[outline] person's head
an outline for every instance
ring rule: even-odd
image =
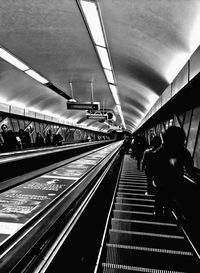
[[[1,128],[3,132],[5,132],[9,129],[8,128],[6,124],[2,124]]]
[[[158,148],[161,144],[162,143],[161,138],[160,136],[154,136],[151,141],[151,143],[150,143],[152,147]]]
[[[164,145],[168,146],[172,146],[176,148],[181,147],[179,146],[184,146],[185,138],[186,138],[184,130],[182,128],[175,126],[170,126],[166,131],[163,136]]]

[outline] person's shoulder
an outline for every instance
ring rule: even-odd
[[[157,154],[165,152],[165,150],[163,146],[161,146],[159,147],[152,152],[155,154]]]
[[[184,147],[182,151],[182,155],[186,157],[192,157],[190,151],[186,148]]]
[[[165,156],[166,151],[165,150],[163,146],[161,146],[156,149],[157,150],[152,151],[152,155],[155,159],[158,158],[158,159]]]

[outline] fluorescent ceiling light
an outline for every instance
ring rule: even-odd
[[[109,86],[111,90],[113,96],[116,104],[119,105],[120,105],[119,97],[118,94],[116,86],[114,85],[109,84]]]
[[[122,115],[121,105],[120,107],[120,105],[116,105],[117,110],[120,116]]]
[[[105,42],[101,24],[97,8],[96,4],[93,2],[84,1],[80,1],[81,6],[85,16],[91,33],[94,41],[96,45],[99,45],[105,47]]]
[[[126,128],[123,116],[121,108],[121,105],[116,105],[118,113],[119,113],[122,123],[122,125],[126,130]]]
[[[106,75],[107,81],[110,83],[114,84],[114,79],[113,74],[111,70],[104,69],[104,71]]]
[[[21,70],[24,71],[29,69],[29,67],[15,57],[7,51],[2,48],[0,48],[0,57],[9,63]]]
[[[49,82],[44,78],[41,76],[36,72],[30,69],[24,72],[36,80],[43,84],[45,84]]]
[[[96,46],[98,52],[103,68],[110,70],[111,70],[111,66],[110,61],[108,55],[107,49],[102,47]]]

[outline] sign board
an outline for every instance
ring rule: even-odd
[[[91,103],[87,102],[83,103],[77,102],[69,102],[68,100],[67,105],[67,109],[72,110],[99,110],[100,108],[100,103],[98,102]]]
[[[102,115],[104,114],[94,114],[96,113],[91,114],[87,113],[89,114],[86,114],[87,119],[91,119],[102,120],[107,120],[107,114]]]

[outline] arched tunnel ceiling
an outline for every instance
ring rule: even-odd
[[[171,70],[171,66],[175,59],[182,54],[192,54],[199,44],[200,39],[195,41],[194,37],[199,38],[200,28],[200,0],[99,0],[98,3],[101,13],[111,59],[117,83],[123,116],[127,130],[134,131],[138,124],[178,72]],[[38,1],[28,0],[0,0],[0,46],[6,49],[47,79],[66,94],[72,96],[69,82],[72,82],[73,90],[73,97],[78,101],[91,101],[91,81],[93,85],[93,95],[94,101],[100,101],[101,108],[114,111],[116,116],[115,126],[121,126],[121,120],[96,52],[84,21],[77,0],[42,0]],[[110,126],[96,120],[86,120],[86,111],[66,110],[66,99],[47,87],[37,82],[0,58],[0,99],[4,99],[9,103],[13,101],[19,102],[26,107],[31,107],[41,111],[47,111],[63,117],[73,123],[102,130],[110,130]]]

